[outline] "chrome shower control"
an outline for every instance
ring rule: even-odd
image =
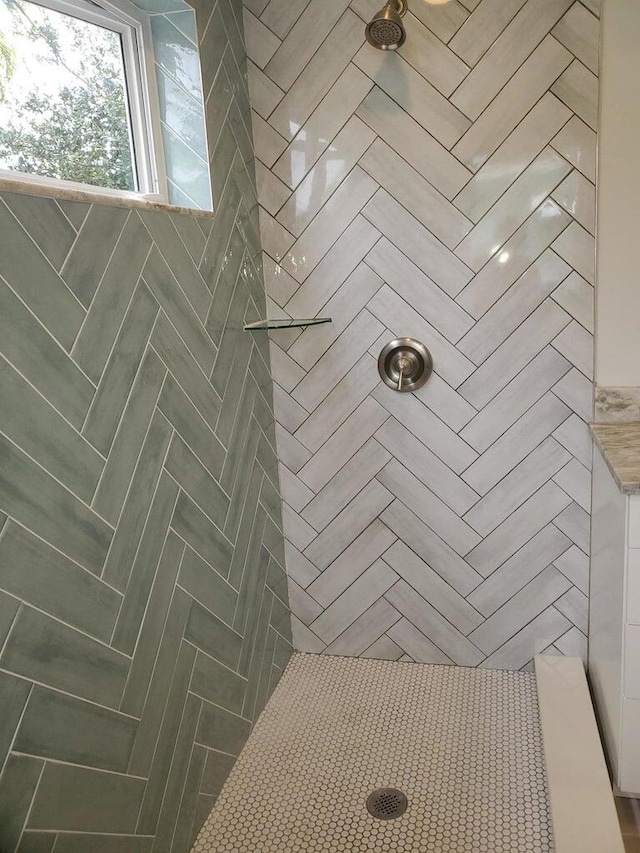
[[[381,377],[387,386],[399,392],[412,392],[423,386],[428,380],[433,370],[433,360],[431,354],[425,345],[412,338],[401,338],[390,342],[384,347],[380,354],[378,361],[378,369]]]

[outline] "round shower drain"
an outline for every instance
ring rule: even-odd
[[[367,800],[367,808],[370,814],[377,819],[386,820],[390,820],[399,817],[405,813],[408,807],[408,800],[406,796],[402,791],[392,788],[380,788],[371,793]]]

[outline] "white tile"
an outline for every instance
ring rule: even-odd
[[[578,116],[593,129],[597,130],[598,118],[599,93],[598,78],[593,74],[578,60],[574,61],[552,87],[551,91],[555,94]]]
[[[573,2],[573,0],[535,0],[524,5],[504,31],[494,42],[457,90],[450,100],[474,121],[516,73],[522,64],[537,48],[540,42]]]
[[[377,319],[365,309],[351,323],[340,337],[308,373],[301,380],[293,393],[294,399],[309,411],[313,411],[331,392],[346,375],[368,347],[378,336],[383,327]]]
[[[598,74],[599,58],[599,24],[597,19],[587,11],[585,7],[579,3],[574,3],[573,5],[552,31],[553,35],[579,59],[594,74]]]
[[[262,206],[259,211],[259,217],[261,244],[264,251],[272,258],[276,261],[282,260],[295,241],[295,237],[292,235],[271,216]]]
[[[566,230],[552,243],[552,248],[584,278],[592,285],[595,281],[595,242],[593,237],[576,222],[572,222]]]
[[[553,346],[588,378],[593,379],[593,336],[582,326],[574,320],[554,339]]]
[[[324,446],[307,462],[299,474],[302,480],[315,492],[319,492],[338,472],[349,460],[376,432],[389,417],[389,413],[372,398],[367,397],[328,440]]]
[[[312,0],[295,24],[267,66],[265,71],[282,89],[288,90],[321,45],[348,5],[348,0]]]
[[[588,632],[588,624],[589,616],[588,611],[589,601],[586,595],[579,590],[573,587],[554,603],[554,606],[573,623],[580,632],[585,636]]]
[[[279,347],[272,339],[270,342],[270,350],[271,368],[274,380],[287,392],[291,392],[305,377],[305,371]]]
[[[427,132],[399,105],[376,85],[357,110],[357,115],[392,148],[448,199],[452,199],[469,180],[473,174],[448,152],[449,151]]]
[[[364,32],[360,20],[351,12],[347,10],[327,37],[318,51],[279,103],[270,118],[271,125],[285,138],[291,140],[305,123],[340,76],[364,39]]]
[[[299,443],[281,424],[277,423],[275,428],[278,454],[278,458],[296,474],[308,460],[310,457],[310,452]],[[276,408],[276,417],[278,413]]]
[[[471,229],[472,223],[407,163],[399,158],[397,154],[379,138],[369,149],[360,161],[361,166],[400,203],[428,229],[449,248],[454,248]]]
[[[548,36],[513,76],[493,101],[471,127],[453,149],[453,153],[472,170],[476,171],[481,167],[536,103],[558,76],[572,61],[572,54],[563,47],[553,37]]]
[[[375,138],[375,134],[354,115],[341,130],[316,164],[309,172],[279,213],[278,220],[292,233],[298,236],[310,225],[313,219],[350,172]]]
[[[248,58],[259,68],[263,69],[267,64],[281,43],[280,39],[272,32],[255,16],[245,8],[243,12],[244,31]]]
[[[472,406],[459,394],[450,387],[439,375],[434,372],[426,385],[414,392],[414,396],[419,400],[442,421],[457,434],[477,413],[476,409]]]
[[[464,516],[464,520],[484,537],[490,533],[571,460],[570,454],[552,438],[546,439],[492,489]]]
[[[571,268],[550,250],[547,250],[514,284],[476,324],[458,344],[460,350],[477,364],[482,364],[502,343],[557,287],[568,275]]]
[[[418,310],[421,315],[450,341],[454,344],[469,331],[474,322],[472,318],[386,238],[382,238],[366,257],[367,264],[398,294]]]
[[[361,447],[340,471],[335,475],[302,512],[302,517],[318,531],[322,531],[376,475],[390,460],[390,455],[373,437]]]
[[[620,756],[620,765],[618,777],[618,784],[625,787],[621,789],[634,793],[640,791],[640,738],[636,735],[640,729],[640,700],[628,699],[623,701],[622,716],[622,739],[625,747]]]
[[[255,161],[257,189],[259,203],[270,215],[275,216],[280,209],[288,199],[291,193],[289,188],[258,160]]]
[[[290,432],[294,432],[304,421],[308,417],[308,413],[297,403],[276,383],[274,385],[274,409],[278,423]]]
[[[380,237],[380,233],[362,216],[357,216],[346,229],[285,307],[292,316],[315,317],[360,264],[364,258]]]
[[[626,617],[627,622],[632,625],[640,626],[640,549],[634,548],[630,548],[628,552],[627,576]]]
[[[367,354],[354,364],[352,368],[296,433],[296,437],[311,451],[316,452],[380,382],[375,361]]]
[[[553,388],[554,394],[569,406],[583,421],[590,422],[593,418],[593,384],[577,368],[572,368]]]
[[[382,512],[380,518],[398,537],[429,565],[437,567],[438,574],[462,595],[467,595],[482,581],[482,577],[455,551],[420,519],[404,504],[400,500],[396,500]]]
[[[448,97],[464,79],[468,72],[468,66],[413,15],[409,12],[404,19],[404,23],[407,33],[407,39],[402,49],[403,58],[441,93]]]
[[[429,277],[450,296],[455,297],[473,277],[473,272],[436,238],[385,190],[379,189],[363,211],[363,215]]]
[[[571,369],[571,364],[549,345],[538,355],[460,432],[460,436],[479,452],[483,452],[515,423],[533,405]]]
[[[470,121],[396,52],[372,50],[369,45],[364,45],[355,57],[354,62],[365,73],[385,92],[397,102],[405,111],[442,144],[448,148],[455,144],[470,126]]]
[[[314,493],[293,473],[284,465],[279,464],[279,472],[280,486],[282,497],[296,512],[300,512],[314,497]]]
[[[640,548],[640,497],[633,495],[628,498],[629,504],[628,539],[628,544],[630,548]]]
[[[397,461],[393,460],[378,474],[378,479],[388,490],[409,507],[419,507],[421,515],[430,528],[462,557],[478,544],[480,537],[442,501]]]
[[[553,294],[553,299],[560,305],[589,332],[594,333],[594,288],[575,271],[566,278]]]
[[[290,355],[308,371],[335,341],[354,318],[366,305],[383,284],[382,280],[367,264],[361,263],[347,279],[342,287],[331,297],[322,310],[324,315],[332,318],[333,323],[307,328],[289,350]]]
[[[292,614],[304,624],[308,626],[313,620],[319,616],[322,611],[322,607],[316,602],[290,577],[288,579],[288,590],[289,604]]]
[[[500,669],[508,665],[514,667],[523,666],[531,660],[533,654],[538,654],[567,632],[572,627],[570,622],[561,614],[551,606],[534,619],[499,649],[491,655],[483,662],[482,666],[491,669]]]
[[[582,509],[577,503],[573,502],[554,520],[555,525],[577,545],[582,550],[588,554],[590,550],[590,519],[589,514]]]
[[[260,17],[264,24],[270,28],[280,39],[284,39],[311,0],[269,0]]]
[[[308,548],[305,555],[320,569],[326,569],[384,510],[393,500],[393,496],[375,479],[353,500],[315,540]]]
[[[256,157],[266,166],[270,168],[282,153],[287,145],[286,141],[256,112],[252,110],[252,128]]]
[[[282,308],[288,302],[297,290],[299,285],[279,264],[268,255],[263,252],[263,267],[266,295]]]
[[[596,196],[595,186],[578,171],[574,170],[556,189],[552,194],[552,198],[560,204],[575,219],[587,230],[595,236]]]
[[[538,533],[515,554],[476,588],[468,597],[469,602],[486,617],[490,616],[506,603],[553,561],[559,559],[572,544],[553,524],[549,524]]]
[[[552,300],[548,299],[539,306],[475,372],[459,389],[461,394],[477,408],[483,407],[498,393],[571,321],[569,315]]]
[[[587,596],[589,593],[589,559],[585,553],[575,545],[571,545],[571,547],[553,561],[555,566],[560,571],[580,590]]]
[[[432,32],[445,43],[449,41],[468,17],[468,12],[463,5],[455,0],[449,0],[444,4],[437,4],[421,3],[413,4],[412,9],[413,14]],[[375,5],[379,5],[378,0],[375,0]]]
[[[349,65],[345,70],[308,120],[303,126],[273,168],[274,173],[290,188],[295,189],[320,158],[335,137],[346,123],[371,88],[372,84],[368,77],[353,65]]]
[[[342,593],[367,569],[383,555],[393,544],[397,538],[382,522],[376,519],[373,523],[348,546],[342,554],[315,579],[309,590],[315,599],[326,608]]]
[[[570,171],[570,165],[550,148],[546,148],[513,184],[455,249],[456,255],[477,272],[494,255],[499,252],[501,248],[514,233],[537,208]]]
[[[455,198],[455,205],[472,220],[477,223],[482,217],[539,154],[571,117],[571,111],[553,95],[546,93],[525,118],[519,124],[473,178]]]
[[[427,345],[434,358],[435,368],[439,375],[456,389],[474,370],[474,365],[445,338],[389,287],[385,285],[377,293],[368,305],[369,310],[388,326],[396,337],[413,337]]]
[[[403,465],[408,469],[459,515],[463,514],[478,501],[479,496],[429,449],[417,439],[400,423],[394,418],[390,418],[375,434],[376,439]]]
[[[449,43],[450,48],[470,66],[475,65],[499,35],[523,6],[526,0],[485,0],[473,12]]]
[[[377,183],[362,170],[357,165],[321,210],[310,225],[292,247],[281,264],[297,281],[304,282],[333,245],[345,231],[377,189]],[[299,295],[305,292],[301,290]]]
[[[269,2],[269,0],[243,0],[243,6],[253,13],[255,15],[259,17],[262,13]]]
[[[291,508],[283,501],[282,510],[284,535],[298,550],[302,551],[313,542],[316,536],[316,531],[309,525]]]
[[[546,200],[502,248],[457,297],[456,301],[474,317],[479,318],[503,295],[514,282],[546,248],[553,239],[563,231],[571,221],[567,213],[552,201]]]
[[[624,694],[626,698],[636,699],[640,699],[640,626],[627,625],[624,630]]]
[[[286,566],[288,575],[293,578],[300,587],[306,589],[320,574],[317,568],[301,553],[289,542],[285,540],[284,544],[285,550]]]
[[[554,476],[554,482],[558,485],[587,512],[590,512],[591,504],[591,472],[577,460],[573,459],[559,472]]]
[[[491,489],[546,438],[553,430],[569,416],[568,408],[550,392],[533,406],[512,426],[472,465],[464,473],[462,478],[478,492],[484,496]]]
[[[388,632],[389,637],[396,640],[399,646],[410,654],[412,659],[434,664],[448,665],[454,662],[446,655],[407,619],[401,618]]]
[[[296,617],[292,613],[291,622],[294,648],[298,651],[313,654],[319,654],[323,652],[326,644],[314,634]]]
[[[248,84],[250,96],[250,102],[253,109],[260,114],[263,118],[267,119],[280,102],[284,95],[281,89],[265,75],[263,71],[250,61],[248,63]]]
[[[593,449],[591,435],[587,424],[576,415],[572,414],[553,434],[553,437],[580,461],[587,469],[591,470]]]
[[[577,116],[573,116],[552,142],[554,148],[593,183],[596,179],[597,134],[590,128]]]
[[[470,635],[470,639],[486,653],[490,654],[511,638],[519,626],[528,623],[542,612],[570,587],[569,581],[553,567],[548,567],[529,583],[508,602],[491,616],[486,622]]]
[[[403,648],[396,644],[389,636],[385,634],[377,640],[359,656],[366,659],[385,660],[399,660],[404,654]]]
[[[372,641],[380,640],[380,634],[392,626],[401,618],[399,613],[382,597],[360,616],[326,648],[325,653],[330,655],[357,656],[367,657],[365,650],[372,645]]]

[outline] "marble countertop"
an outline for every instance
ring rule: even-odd
[[[640,421],[630,422],[591,424],[591,430],[598,447],[621,491],[626,494],[640,494]]]

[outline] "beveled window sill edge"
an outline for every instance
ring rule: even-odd
[[[152,201],[133,195],[113,195],[102,193],[97,188],[94,192],[53,186],[48,184],[0,178],[0,192],[11,192],[45,198],[61,199],[90,204],[99,204],[113,207],[126,208],[132,208],[164,212],[179,215],[213,219],[216,215],[213,211],[183,207],[163,202]]]

